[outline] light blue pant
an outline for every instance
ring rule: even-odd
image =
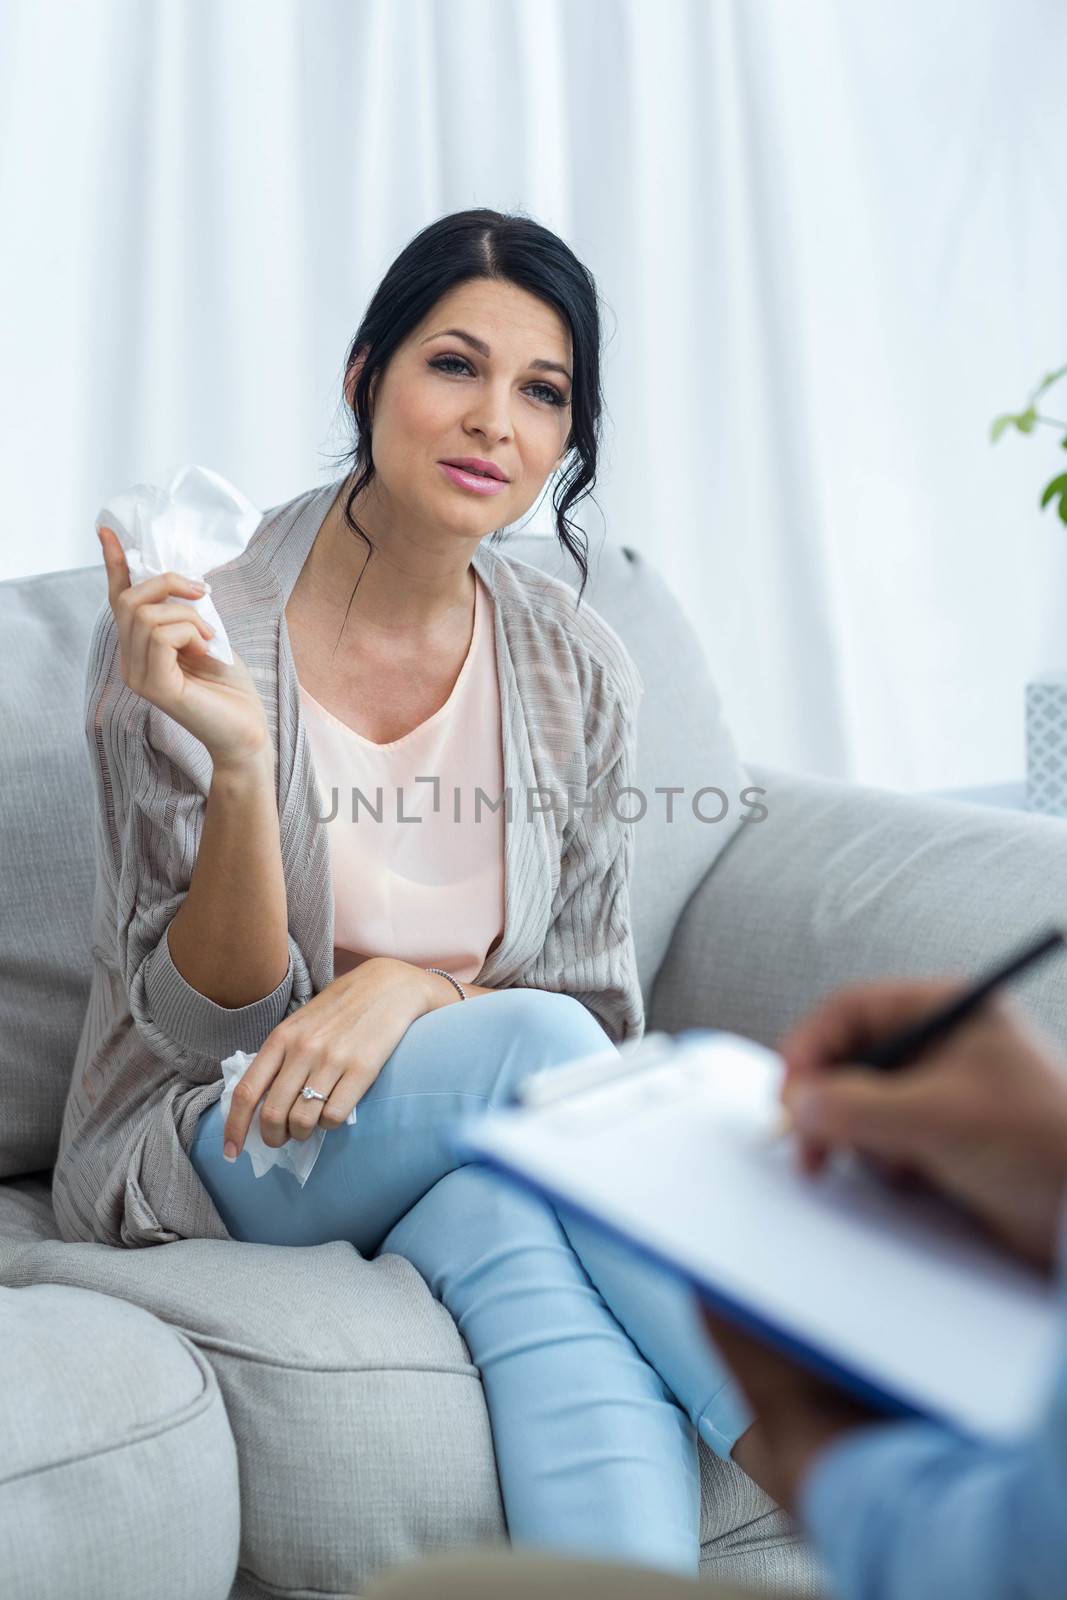
[[[358,1104],[358,1120],[328,1131],[315,1166],[303,1189],[289,1172],[275,1167],[256,1180],[246,1151],[231,1165],[222,1156],[223,1118],[217,1103],[200,1118],[190,1154],[195,1167],[235,1239],[296,1246],[348,1239],[365,1258],[392,1251],[410,1260],[454,1318],[482,1377],[511,1542],[621,1560],[692,1574],[698,1572],[700,1493],[695,1430],[725,1456],[750,1417],[706,1338],[694,1296],[682,1281],[626,1250],[602,1232],[479,1163],[458,1165],[447,1134],[461,1120],[511,1101],[516,1083],[533,1070],[611,1047],[611,1042],[590,1012],[572,997],[535,990],[504,990],[442,1007],[415,1020]]]

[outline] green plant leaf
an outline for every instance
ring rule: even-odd
[[[1047,374],[1043,379],[1040,384],[1033,392],[1031,396],[1031,402],[1035,400],[1057,381],[1067,373],[1067,365],[1054,372]]]
[[[1067,472],[1053,479],[1046,487],[1043,493],[1040,504],[1043,510],[1053,498],[1058,497],[1059,501],[1057,509],[1060,520],[1067,524]]]
[[[1031,433],[1037,421],[1037,415],[1035,410],[1031,405],[1026,411],[1016,414],[1004,414],[993,421],[991,432],[991,442],[996,442],[1008,426],[1015,426],[1022,433]]]

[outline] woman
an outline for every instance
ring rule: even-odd
[[[694,1424],[722,1455],[734,1446],[748,1415],[709,1349],[689,1294],[479,1165],[457,1166],[449,1136],[457,1117],[508,1101],[527,1072],[639,1037],[644,1024],[627,897],[634,844],[614,802],[631,777],[640,676],[619,637],[566,586],[482,542],[522,516],[561,467],[558,538],[586,573],[566,512],[594,481],[600,408],[598,311],[594,281],[559,238],[529,220],[479,210],[445,217],[418,234],[386,273],[346,360],[345,398],[355,417],[354,474],[267,513],[244,553],[211,573],[211,592],[236,656],[230,667],[205,654],[210,630],[188,602],[196,590],[174,573],[132,585],[117,537],[101,533],[110,591],[91,649],[86,722],[98,780],[100,873],[93,987],[52,1187],[62,1236],[141,1246],[198,1236],[303,1245],[346,1237],[364,1254],[402,1253],[452,1312],[482,1373],[511,1539],[695,1573],[700,1499]],[[256,1181],[241,1147],[257,1104],[268,1145],[330,1131],[305,1186],[276,1167]],[[239,1048],[255,1054],[222,1127],[220,1061]],[[403,796],[354,825],[342,796],[379,789]],[[446,464],[476,458],[477,476]]]

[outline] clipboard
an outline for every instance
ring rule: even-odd
[[[936,1196],[897,1193],[855,1161],[840,1157],[816,1180],[797,1173],[791,1142],[776,1137],[781,1114],[778,1092],[784,1066],[777,1053],[734,1033],[698,1028],[674,1035],[659,1032],[531,1075],[519,1086],[517,1104],[460,1120],[451,1137],[463,1161],[479,1161],[585,1219],[685,1281],[711,1306],[888,1415],[926,1417],[967,1436],[997,1439],[1017,1438],[1037,1419],[1057,1373],[1067,1319],[1061,1288],[990,1240],[973,1221]]]

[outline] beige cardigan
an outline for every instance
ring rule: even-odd
[[[320,806],[284,609],[324,519],[345,478],[268,510],[242,554],[210,573],[213,602],[260,693],[274,745],[281,846],[289,919],[290,970],[273,993],[240,1008],[223,1008],[187,984],[171,960],[166,932],[190,885],[211,781],[212,762],[202,742],[123,683],[113,612],[105,601],[91,636],[86,678],[85,727],[96,786],[97,868],[90,995],[66,1105],[51,1191],[61,1238],[140,1247],[190,1237],[231,1238],[187,1155],[199,1118],[223,1093],[220,1062],[239,1048],[253,1054],[277,1024],[333,981],[334,914],[327,829],[316,824]],[[564,583],[482,542],[472,563],[493,594],[506,794],[510,789],[511,815],[505,814],[505,929],[474,981],[491,988],[528,987],[572,994],[592,1011],[613,1041],[642,1036],[644,1020],[628,903],[634,847],[631,801],[615,798],[633,779],[637,706],[645,685],[615,630]]]

